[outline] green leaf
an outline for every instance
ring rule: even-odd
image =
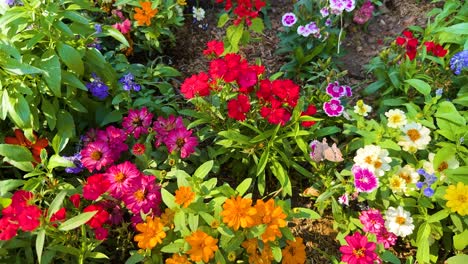
[[[69,138],[73,138],[75,135],[75,126],[74,122],[73,117],[70,113],[64,110],[60,110],[58,113],[57,118],[57,125],[58,133],[63,137]]]
[[[87,258],[102,259],[109,259],[109,257],[103,253],[99,252],[86,252],[86,256]]]
[[[114,28],[111,26],[105,26],[103,27],[104,31],[99,35],[106,36],[110,36],[112,37],[127,47],[131,47],[130,46],[127,40],[123,34],[118,30]]]
[[[431,88],[429,84],[421,80],[417,79],[410,79],[404,81],[409,84],[422,94],[425,95],[429,95],[431,91]]]
[[[47,167],[50,171],[51,170],[57,167],[74,167],[74,163],[71,161],[60,156],[56,154],[55,154],[51,156],[47,165]]]
[[[164,203],[168,208],[173,209],[178,207],[178,206],[175,202],[175,197],[168,191],[164,188],[162,188],[161,191],[162,199]]]
[[[64,199],[67,193],[65,190],[62,190],[54,199],[51,203],[49,207],[48,212],[47,219],[50,220],[51,216],[59,210],[62,205]]]
[[[223,14],[219,17],[217,27],[219,27],[219,28],[224,26],[229,20],[229,15],[226,13]]]
[[[24,162],[33,161],[33,159],[31,151],[27,148],[23,146],[18,145],[4,144],[0,144],[0,155],[8,158],[12,160],[20,162]]]
[[[451,26],[438,29],[436,32],[440,31],[447,32],[454,34],[457,34],[464,35],[468,34],[468,22],[463,22],[465,23],[459,23]]]
[[[81,252],[77,249],[70,246],[56,245],[52,245],[54,246],[49,246],[48,249],[61,252],[66,254],[70,254],[75,256],[79,256]]]
[[[314,132],[315,137],[319,138],[330,135],[338,133],[342,130],[341,129],[335,126],[330,126],[332,127],[325,127],[318,130]]]
[[[7,58],[2,58],[3,62],[1,60],[0,62],[0,66],[2,66],[4,70],[5,70],[13,74],[19,75],[36,74],[42,73],[44,72],[40,69],[36,67],[20,62],[17,60],[12,58],[6,57]]]
[[[50,130],[54,130],[56,126],[56,114],[57,110],[54,106],[54,105],[49,102],[50,101],[45,98],[42,98],[41,102],[41,109],[43,113],[46,118],[48,126]]]
[[[178,239],[172,243],[168,244],[165,246],[161,248],[161,252],[168,253],[176,253],[183,252],[184,250],[184,242],[182,239]]]
[[[444,170],[444,172],[453,184],[454,183],[461,182],[465,184],[466,185],[468,185],[468,177],[465,176],[468,175],[468,166],[462,166],[455,169],[448,169]]]
[[[19,127],[23,129],[27,128],[31,128],[31,114],[29,105],[25,98],[20,94],[16,94],[17,98],[11,97],[9,98],[10,102],[9,115],[14,123]]]
[[[88,91],[88,90],[84,84],[76,77],[76,75],[70,72],[64,71],[62,71],[62,77],[63,83],[64,83],[73,87],[86,91]]]
[[[257,17],[251,20],[252,23],[249,28],[253,30],[254,32],[258,33],[262,33],[264,29],[264,24],[262,19]]]
[[[135,251],[131,256],[131,257],[126,260],[125,264],[135,264],[140,262],[144,260],[145,258],[144,256]]]
[[[240,196],[243,196],[247,190],[251,187],[252,179],[253,178],[248,178],[244,180],[237,186],[236,191]]]
[[[61,95],[61,66],[60,61],[54,50],[50,49],[43,53],[40,65],[44,71],[43,78],[49,88],[55,96],[60,97]]]
[[[265,168],[268,162],[269,156],[269,148],[266,148],[264,152],[263,152],[257,165],[256,177],[257,176],[258,176],[263,173],[264,173]]]
[[[69,140],[69,138],[67,137],[63,137],[62,135],[58,134],[56,134],[53,139],[52,142],[52,146],[55,152],[56,153],[58,154],[59,153],[65,148]]]
[[[391,252],[387,250],[385,250],[381,256],[382,260],[386,262],[389,262],[393,264],[401,264],[401,262],[397,256],[396,256]]]
[[[9,192],[13,190],[16,190],[18,187],[23,185],[24,184],[24,180],[12,179],[7,179],[9,180],[4,180],[0,181],[0,197],[2,197],[6,195]]]
[[[416,256],[418,262],[425,263],[429,263],[430,261],[430,252],[429,237],[431,233],[431,228],[429,224],[425,222],[420,226],[418,230],[416,243],[418,248],[418,250]]]
[[[442,210],[430,216],[429,217],[427,221],[428,223],[432,223],[439,222],[443,219],[447,218],[449,216],[450,212],[447,210]]]
[[[67,231],[72,230],[84,224],[90,220],[97,212],[98,211],[90,211],[92,212],[88,212],[82,213],[64,222],[60,225],[58,229],[61,231]]]
[[[122,118],[122,114],[120,111],[116,110],[111,112],[110,112],[106,115],[102,121],[101,120],[100,126],[104,126],[110,123],[116,122],[121,120]]]
[[[282,258],[282,254],[281,249],[279,246],[273,245],[275,246],[271,246],[271,248],[273,255],[275,261],[279,263],[280,262]]]
[[[204,179],[208,174],[211,170],[213,166],[214,163],[213,160],[211,160],[204,163],[199,167],[196,170],[193,175],[193,177],[201,179]]]
[[[458,255],[448,258],[446,261],[447,264],[464,264],[468,263],[468,255],[463,254],[459,254],[461,255]]]
[[[461,251],[465,249],[468,244],[468,230],[464,230],[461,234],[454,235],[453,238],[454,248]]]
[[[84,65],[80,54],[76,49],[69,45],[65,44],[62,42],[58,42],[57,45],[57,51],[61,59],[70,70],[81,76],[82,75],[84,74]]]
[[[236,26],[234,25],[232,25],[228,27],[226,33],[228,41],[230,45],[229,48],[229,52],[237,52],[239,49],[239,44],[241,37],[242,39],[243,31],[243,26],[244,25],[240,24]]]
[[[41,263],[42,258],[42,254],[44,246],[45,238],[45,229],[40,229],[37,235],[36,240],[35,247],[36,245],[36,250],[38,261],[39,264]]]
[[[318,213],[308,208],[297,207],[292,209],[295,218],[305,218],[314,220],[315,219],[320,219],[321,217]]]

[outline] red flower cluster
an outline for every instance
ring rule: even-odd
[[[264,66],[256,65],[251,65],[238,54],[230,53],[224,56],[213,59],[210,63],[209,74],[203,72],[186,79],[182,84],[181,91],[185,98],[190,99],[196,96],[208,96],[211,91],[218,92],[222,89],[228,89],[233,92],[238,92],[237,97],[227,102],[228,117],[241,121],[245,120],[248,112],[251,111],[251,100],[258,101],[261,109],[259,111],[260,115],[270,123],[284,125],[289,121],[293,109],[297,104],[299,97],[299,86],[290,80],[259,80],[265,70]],[[215,54],[213,46],[214,41],[209,41],[209,47],[205,50],[205,54]],[[206,87],[210,88],[206,92]]]
[[[448,50],[444,49],[443,46],[442,46],[431,41],[423,43],[426,47],[428,53],[432,53],[435,56],[440,57],[444,57],[448,52]]]
[[[104,174],[95,174],[89,177],[88,176],[87,182],[83,187],[83,197],[88,200],[95,200],[109,189],[110,185],[110,183],[107,179]]]
[[[213,40],[214,41],[209,41],[207,44],[207,50],[206,48],[203,52],[204,55],[208,56],[212,56],[219,57],[224,51],[224,43],[219,41]]]
[[[248,26],[252,25],[251,19],[256,18],[261,10],[266,4],[266,0],[237,0],[237,5],[234,9],[234,14],[237,15],[236,19],[234,20],[234,24],[237,25],[243,21],[244,17]],[[233,7],[232,0],[226,0],[225,6],[225,10],[228,11]],[[216,3],[220,3],[224,2],[224,0],[216,0]]]
[[[418,39],[414,38],[412,32],[406,30],[402,33],[404,37],[397,37],[396,42],[399,46],[403,46],[405,45],[406,50],[406,54],[410,60],[412,60],[416,57],[418,43]]]
[[[17,235],[18,228],[20,228],[24,231],[29,232],[34,231],[40,224],[40,220],[42,213],[39,207],[33,204],[32,205],[34,196],[31,192],[22,190],[18,190],[13,194],[12,199],[12,203],[1,211],[3,216],[0,220],[0,240],[9,240]]]

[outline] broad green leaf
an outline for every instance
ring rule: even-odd
[[[42,259],[42,254],[44,246],[45,238],[45,229],[40,229],[37,235],[36,240],[36,244],[35,242],[37,256],[38,262],[40,264]]]
[[[385,250],[381,256],[382,260],[385,260],[383,261],[388,262],[394,264],[401,264],[401,262],[397,256],[396,256],[391,252],[387,250]]]
[[[69,138],[67,137],[63,137],[62,135],[58,134],[56,134],[53,139],[52,142],[52,146],[55,152],[56,153],[58,154],[59,153],[65,148],[69,140]]]
[[[50,220],[51,216],[59,210],[62,205],[64,199],[67,193],[65,190],[62,190],[54,199],[51,203],[48,209],[48,212],[47,219]]]
[[[100,259],[109,259],[109,257],[103,253],[99,252],[87,252],[86,255],[87,258]]]
[[[438,29],[436,32],[440,31],[447,32],[454,34],[457,34],[464,35],[468,34],[468,22],[462,22],[464,23],[459,23],[451,26]]]
[[[50,49],[43,53],[40,63],[41,69],[44,70],[43,77],[47,85],[54,95],[61,98],[61,66],[60,61],[54,50]]]
[[[196,170],[193,175],[193,177],[201,179],[204,179],[208,174],[211,170],[213,166],[214,163],[213,160],[211,160],[204,163],[199,167]]]
[[[33,157],[31,151],[27,148],[23,146],[18,145],[4,144],[0,144],[0,155],[8,158],[12,160],[20,162],[24,162],[33,161]]]
[[[251,20],[252,23],[249,28],[253,30],[254,32],[258,33],[262,33],[264,29],[264,24],[262,19],[257,17]]]
[[[168,253],[176,253],[183,252],[184,250],[184,241],[181,239],[179,239],[161,248],[161,252]]]
[[[67,231],[72,230],[84,224],[90,220],[97,212],[98,211],[90,211],[92,212],[88,212],[82,213],[64,222],[60,225],[58,229],[61,231]]]
[[[0,197],[6,196],[5,195],[5,194],[13,190],[16,190],[18,187],[23,185],[24,184],[24,180],[12,179],[7,179],[9,180],[4,180],[0,181]]]
[[[104,126],[110,123],[116,122],[122,120],[122,114],[120,111],[114,110],[116,111],[109,112],[100,123],[101,126]]]
[[[64,137],[69,138],[73,138],[75,135],[75,126],[74,122],[73,117],[69,112],[64,110],[60,110],[58,113],[57,118],[57,125],[58,133]]]
[[[111,26],[104,26],[103,28],[104,32],[103,32],[99,35],[106,36],[110,36],[112,37],[127,47],[131,47],[130,46],[127,40],[123,34],[118,30],[114,28]]]
[[[168,191],[164,188],[162,188],[161,191],[162,199],[164,203],[167,207],[171,209],[178,208],[178,206],[175,202],[175,197]]]
[[[17,98],[10,97],[10,102],[9,115],[12,119],[13,122],[18,126],[23,129],[27,128],[31,128],[31,114],[29,105],[25,98],[21,95],[17,94]]]
[[[217,27],[221,28],[222,27],[229,21],[229,15],[226,13],[225,13],[221,15],[218,20]]]
[[[431,88],[429,84],[421,80],[417,79],[410,79],[404,81],[413,87],[422,94],[425,95],[429,95],[431,91]]]
[[[447,210],[442,210],[430,216],[429,217],[427,221],[428,223],[432,223],[439,222],[443,219],[447,218],[449,216],[450,212]]]
[[[56,120],[57,122],[56,114],[57,110],[52,103],[48,102],[50,101],[45,98],[42,98],[41,103],[41,109],[43,113],[46,118],[48,126],[50,130],[54,130],[56,126]]]
[[[61,59],[70,70],[81,76],[82,75],[84,74],[84,67],[82,59],[80,54],[76,49],[69,45],[62,42],[58,42],[57,45],[57,51]]]
[[[70,246],[56,245],[52,245],[54,246],[48,246],[48,249],[71,255],[78,256],[81,254],[80,250],[76,248],[74,248]]]
[[[76,77],[76,75],[70,72],[66,71],[62,71],[62,77],[63,83],[64,83],[73,87],[86,91],[88,91],[88,90],[84,84]]]
[[[269,148],[266,148],[264,152],[263,152],[257,165],[256,176],[258,176],[264,173],[265,168],[268,162],[269,156]]]
[[[444,170],[444,172],[453,184],[454,183],[461,182],[465,184],[466,185],[468,185],[468,177],[466,177],[468,174],[468,166],[462,166],[455,169],[448,169]]]
[[[281,249],[279,246],[275,245],[273,246],[271,246],[271,248],[273,255],[275,261],[279,263],[280,262],[282,258],[282,254]]]
[[[88,24],[91,22],[86,18],[78,13],[78,12],[67,10],[68,11],[64,11],[63,14],[64,17],[69,19],[75,22],[87,25]]]
[[[454,235],[453,240],[454,244],[454,248],[461,251],[465,249],[468,245],[468,230],[464,230],[461,234]]]
[[[144,256],[135,251],[126,261],[125,264],[135,264],[140,262],[144,260],[145,258]]]
[[[448,258],[446,261],[447,264],[464,264],[468,263],[468,255],[463,254],[459,254],[461,255],[458,255]]]
[[[248,178],[243,181],[237,186],[236,191],[240,196],[243,196],[247,190],[251,187],[252,181],[252,179],[250,178]]]
[[[7,116],[10,106],[10,101],[8,93],[8,92],[6,89],[2,91],[0,103],[0,118],[1,120],[5,120]]]
[[[5,70],[13,74],[19,75],[36,74],[43,73],[43,70],[42,70],[38,68],[18,61],[18,60],[12,58],[6,57],[8,58],[2,58],[3,62],[1,60],[0,62],[0,66]]]
[[[295,218],[299,218],[316,219],[320,219],[321,217],[318,213],[308,208],[297,207],[292,209]]]

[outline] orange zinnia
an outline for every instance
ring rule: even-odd
[[[303,239],[299,237],[296,237],[294,242],[289,240],[287,242],[288,245],[282,250],[283,262],[283,264],[301,264],[305,263],[306,255],[305,246],[303,243]]]
[[[136,20],[137,20],[139,26],[146,24],[148,26],[152,25],[151,24],[151,18],[152,18],[158,13],[158,9],[152,9],[151,7],[152,3],[150,2],[139,2],[142,8],[135,8],[136,15],[135,13],[134,18]]]
[[[151,249],[155,247],[158,243],[162,243],[162,239],[166,238],[166,234],[163,229],[164,225],[160,222],[160,218],[157,217],[153,219],[153,217],[147,217],[145,223],[140,223],[136,225],[136,229],[141,233],[136,235],[133,240],[138,242],[138,246],[143,249]]]
[[[255,224],[254,217],[257,213],[256,209],[252,205],[252,200],[249,198],[243,198],[239,196],[227,199],[223,205],[224,210],[220,213],[223,217],[223,222],[227,224],[227,225],[235,230],[239,230],[239,227],[246,228],[251,227]]]
[[[251,239],[248,239],[244,241],[241,245],[245,248],[247,253],[248,253],[249,264],[267,264],[272,263],[273,257],[272,249],[271,248],[268,243],[263,244],[263,249],[260,249],[258,243],[258,239],[254,238]]]
[[[280,228],[285,227],[287,223],[286,224],[285,218],[286,220],[286,216],[280,206],[275,206],[273,199],[269,199],[266,203],[262,200],[258,200],[255,206],[257,213],[257,224],[266,224],[267,228],[261,237],[264,242],[270,241],[274,241],[278,237],[282,237],[282,232],[281,234]]]
[[[170,258],[165,260],[165,264],[191,264],[191,263],[187,258],[185,255],[180,255],[176,253]]]
[[[20,145],[25,147],[29,149],[32,153],[33,157],[37,163],[41,163],[40,154],[41,150],[48,146],[48,140],[43,138],[38,139],[38,138],[34,133],[34,139],[35,139],[34,143],[33,143],[26,138],[23,132],[19,129],[15,129],[14,134],[15,132],[15,137],[5,137],[5,143],[7,144]]]
[[[218,240],[210,236],[202,231],[198,230],[191,235],[185,238],[185,239],[189,244],[191,248],[187,253],[190,255],[190,259],[197,262],[202,260],[206,263],[214,257],[214,253],[218,250],[217,244]]]
[[[181,205],[185,208],[187,208],[194,199],[195,198],[195,194],[190,187],[185,186],[181,186],[178,190],[175,191],[175,202],[180,205]]]

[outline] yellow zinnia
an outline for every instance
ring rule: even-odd
[[[282,251],[283,260],[282,263],[285,264],[301,264],[305,263],[306,257],[305,245],[303,243],[303,239],[299,237],[296,237],[294,242],[289,240],[288,239],[287,244],[288,244]]]
[[[279,228],[285,227],[287,224],[285,220],[286,216],[280,206],[275,206],[273,199],[269,199],[266,203],[262,200],[258,200],[255,206],[257,212],[257,216],[256,214],[257,219],[256,224],[264,224],[268,225],[261,237],[264,242],[272,241],[276,240],[276,237],[282,237],[282,234]]]
[[[456,185],[451,185],[447,187],[446,193],[444,197],[447,201],[446,205],[450,208],[452,212],[456,212],[462,216],[467,215],[468,215],[468,185],[466,186],[461,182],[457,182],[459,183],[455,186]]]
[[[185,186],[181,186],[178,190],[175,191],[175,202],[185,208],[187,208],[194,199],[195,198],[195,194],[190,187]]]
[[[166,234],[163,229],[164,225],[160,222],[160,218],[157,217],[153,219],[153,217],[147,217],[145,223],[140,223],[136,225],[137,231],[142,232],[134,237],[134,241],[138,242],[138,246],[143,249],[151,249],[155,247],[158,243],[162,243],[162,239],[166,238]]]
[[[187,5],[187,4],[186,0],[177,0],[177,4],[181,6],[183,6]]]
[[[152,4],[151,2],[139,2],[142,8],[135,7],[135,12],[134,18],[138,23],[140,26],[145,24],[148,26],[152,25],[151,24],[151,18],[152,18],[158,13],[158,9],[153,9],[151,8]]]
[[[180,255],[175,253],[172,257],[165,260],[165,264],[191,264],[191,263],[187,258],[185,255]]]
[[[217,242],[219,241],[202,231],[199,230],[184,239],[189,243],[191,249],[186,253],[190,255],[190,259],[197,262],[202,260],[206,263],[208,263],[210,259],[214,258],[214,254],[218,249]]]
[[[223,205],[224,210],[220,213],[223,217],[223,222],[227,224],[227,225],[235,230],[239,230],[239,227],[245,228],[252,227],[255,223],[254,218],[253,218],[256,214],[256,209],[252,207],[252,200],[249,198],[243,198],[239,196],[227,199]]]

